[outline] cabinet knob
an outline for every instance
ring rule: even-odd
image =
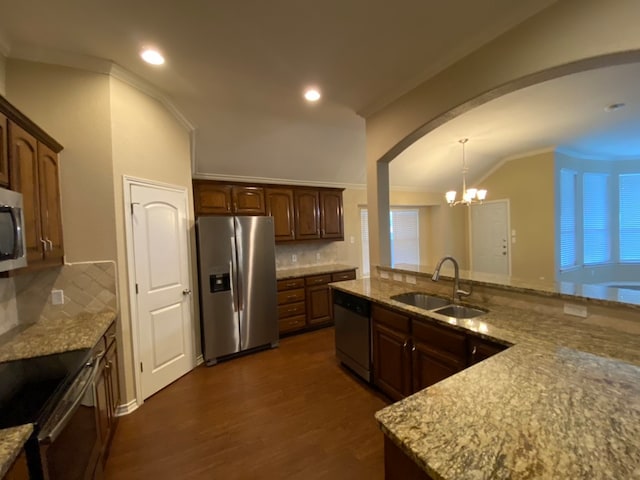
[[[182,292],[182,294],[186,296],[186,295],[190,295],[192,293],[190,289],[184,289]]]

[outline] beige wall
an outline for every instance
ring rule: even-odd
[[[193,203],[191,193],[190,135],[159,102],[117,79],[110,78],[111,127],[113,146],[113,166],[112,187],[115,192],[115,210],[117,238],[118,285],[121,302],[121,326],[122,342],[125,347],[122,356],[125,375],[125,392],[123,403],[135,399],[132,352],[131,311],[135,306],[130,304],[128,286],[123,187],[123,179],[125,175],[186,188],[189,193],[189,224],[192,266],[195,266],[195,248]],[[192,267],[192,298],[197,300],[197,279],[195,275],[196,269]],[[193,321],[197,341],[199,321],[194,310]],[[195,342],[199,351],[199,341]]]
[[[0,55],[0,95],[6,96],[6,64],[7,60],[1,53]]]
[[[375,216],[387,208],[384,195],[380,196],[379,174],[377,164],[380,159],[388,161],[422,135],[451,118],[491,98],[555,76],[590,67],[637,58],[640,47],[640,33],[636,24],[640,14],[640,2],[633,0],[618,0],[611,2],[596,0],[567,0],[557,3],[486,45],[366,119],[367,137],[367,172],[368,200],[371,216],[375,220],[370,224],[371,256],[373,264],[385,257],[384,251],[385,239],[380,235]],[[614,59],[587,61],[592,57],[627,52]],[[570,62],[584,62],[567,66]]]
[[[551,151],[544,153],[515,159],[507,162],[482,181],[483,187],[490,191],[490,200],[509,199],[511,229],[516,231],[516,243],[511,245],[512,276],[516,278],[555,281],[555,225],[554,214],[555,208],[554,175],[555,153]]]
[[[114,203],[109,77],[69,68],[9,59],[7,73],[7,98],[11,102],[64,146],[60,159],[60,176],[65,253],[65,261],[70,262],[116,260],[116,237]]]

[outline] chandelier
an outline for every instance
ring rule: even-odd
[[[461,204],[468,206],[477,203],[481,203],[486,197],[487,193],[487,189],[466,188],[466,175],[468,171],[468,168],[466,164],[465,153],[465,145],[468,141],[467,137],[459,140],[459,142],[462,146],[462,198],[456,202],[457,191],[453,190],[446,192],[445,197],[449,205],[453,207],[453,206]]]

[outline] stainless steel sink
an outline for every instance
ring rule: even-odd
[[[427,310],[433,310],[450,304],[450,300],[418,292],[410,292],[412,293],[407,293],[391,296],[391,299],[410,305]]]
[[[438,314],[459,319],[469,319],[477,317],[488,313],[484,310],[460,305],[449,305],[445,307],[434,310],[432,312]]]

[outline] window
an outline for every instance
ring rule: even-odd
[[[560,270],[576,266],[577,263],[576,246],[576,182],[577,172],[566,169],[560,169]]]
[[[390,231],[391,253],[391,261],[392,265],[403,264],[412,264],[416,265],[420,264],[419,220],[419,209],[408,209],[392,208],[390,212]],[[369,246],[368,223],[368,210],[364,207],[361,211],[362,264],[362,270],[363,276],[369,275]]]
[[[601,173],[583,173],[583,246],[584,264],[588,265],[609,262],[611,258],[611,252],[609,226],[609,200],[608,175]]]
[[[623,174],[619,175],[619,238],[620,262],[629,262],[640,261],[640,174]]]

